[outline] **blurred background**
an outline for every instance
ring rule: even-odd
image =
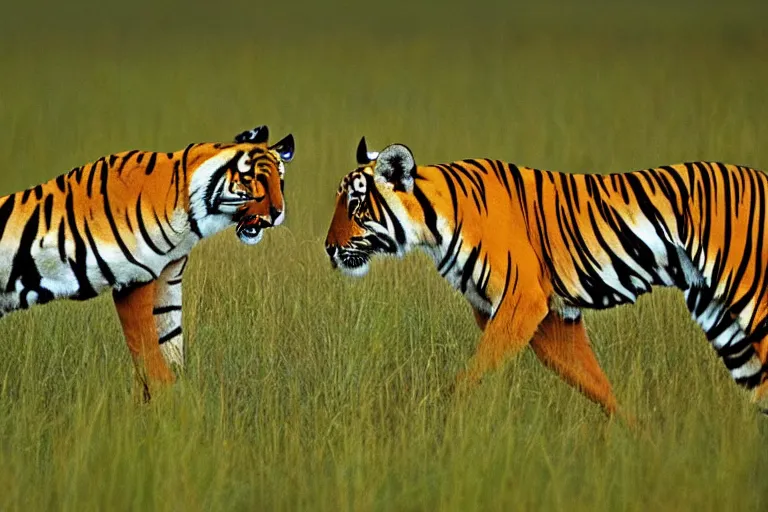
[[[175,389],[148,406],[134,405],[129,358],[108,296],[86,303],[53,304],[4,318],[0,330],[0,509],[263,509],[360,510],[511,509],[584,510],[711,509],[766,510],[767,429],[688,317],[679,293],[658,290],[634,306],[588,315],[589,333],[619,399],[645,425],[639,434],[604,419],[596,407],[541,367],[528,352],[488,378],[473,396],[457,403],[443,393],[473,351],[479,333],[462,298],[441,280],[423,255],[377,262],[365,280],[350,280],[332,272],[322,247],[339,179],[354,166],[355,145],[364,134],[372,150],[396,141],[408,144],[421,164],[473,157],[493,157],[543,169],[582,172],[623,171],[704,158],[768,169],[768,4],[759,0],[592,1],[288,2],[171,0],[45,2],[34,0],[3,6],[0,22],[0,195],[23,189],[109,153],[132,149],[172,151],[198,141],[227,141],[245,129],[268,123],[274,140],[291,131],[298,149],[286,175],[287,221],[258,247],[244,247],[229,230],[196,247],[185,281],[184,323],[189,368]]]

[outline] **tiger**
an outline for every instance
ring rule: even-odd
[[[111,289],[115,306],[145,399],[151,396],[150,387],[175,382],[174,366],[184,368],[184,348],[182,332],[182,280],[190,252],[197,243],[233,225],[240,241],[250,245],[260,242],[265,229],[282,224],[285,217],[284,182],[285,164],[293,159],[295,148],[292,134],[269,146],[269,128],[264,125],[239,133],[231,143],[193,143],[180,150],[169,153],[134,150],[104,156],[95,161],[73,169],[45,183],[0,198],[0,316],[60,299],[89,300]]]
[[[451,390],[473,388],[487,372],[498,368],[510,357],[530,346],[540,362],[595,403],[610,417],[616,416],[632,421],[631,415],[624,414],[596,357],[582,318],[583,309],[601,310],[632,303],[656,286],[681,289],[688,309],[736,383],[749,394],[751,400],[764,414],[768,392],[768,232],[766,228],[768,177],[761,171],[744,166],[702,160],[632,171],[607,174],[575,174],[524,167],[494,159],[468,159],[432,165],[417,165],[411,149],[403,144],[391,144],[379,152],[369,151],[363,136],[356,151],[357,167],[342,178],[324,247],[333,267],[351,276],[365,276],[375,254],[402,256],[417,248],[427,253],[439,272],[469,303],[482,334],[470,362],[457,376]]]

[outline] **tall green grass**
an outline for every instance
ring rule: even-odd
[[[332,272],[322,246],[338,181],[354,164],[354,147],[362,134],[373,148],[397,141],[408,143],[421,163],[486,155],[547,169],[596,172],[627,170],[691,159],[715,159],[768,168],[768,35],[761,26],[767,11],[756,2],[719,6],[716,2],[551,4],[537,7],[489,2],[426,4],[398,2],[350,5],[154,3],[40,5],[34,2],[10,6],[0,21],[0,194],[22,189],[110,152],[134,148],[172,150],[196,140],[227,140],[242,130],[266,122],[275,136],[294,132],[298,152],[287,173],[288,222],[256,248],[241,246],[229,231],[196,247],[185,281],[184,324],[188,350],[187,370],[177,386],[148,405],[137,405],[132,395],[130,361],[109,299],[48,305],[4,318],[0,325],[0,510],[467,510],[471,509],[620,510],[765,510],[768,506],[768,425],[747,402],[688,315],[678,293],[661,290],[642,298],[636,306],[586,315],[594,346],[622,404],[642,421],[640,435],[605,420],[599,410],[526,353],[486,379],[472,395],[456,400],[444,393],[472,353],[479,334],[464,301],[443,282],[422,255],[377,262],[367,278],[354,281]]]

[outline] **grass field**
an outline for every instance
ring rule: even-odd
[[[28,187],[107,153],[134,148],[174,151],[192,141],[231,139],[238,132],[266,122],[275,136],[294,132],[298,152],[286,178],[287,222],[254,248],[239,244],[231,230],[197,246],[185,282],[184,322],[189,366],[178,385],[149,406],[134,405],[129,357],[110,300],[54,304],[6,317],[0,325],[0,510],[768,510],[768,421],[755,413],[688,316],[680,295],[660,289],[633,306],[588,315],[588,327],[599,357],[621,401],[645,426],[640,435],[607,421],[596,407],[556,378],[527,353],[487,379],[470,397],[454,402],[442,393],[471,355],[479,334],[465,301],[447,286],[422,255],[377,262],[365,280],[352,280],[332,272],[322,246],[338,181],[354,164],[354,148],[363,134],[374,149],[399,140],[408,144],[422,163],[488,156],[552,170],[603,172],[634,169],[694,159],[716,159],[768,169],[768,9],[755,2],[656,2],[524,5],[502,2],[423,4],[401,0],[380,4],[272,3],[135,2],[110,4],[28,2],[5,8],[0,28],[0,194]]]

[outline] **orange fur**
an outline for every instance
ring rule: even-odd
[[[152,312],[155,296],[155,282],[151,281],[113,294],[114,303],[122,326],[125,338],[136,368],[136,375],[143,390],[143,394],[146,400],[150,399],[152,392],[150,386],[160,386],[174,383],[175,377],[169,368],[160,350],[154,316]]]
[[[196,242],[237,224],[236,235],[249,245],[260,240],[263,230],[283,222],[285,203],[282,192],[284,164],[293,158],[294,147],[292,135],[270,146],[266,126],[238,134],[233,143],[198,143],[172,153],[129,151],[103,157],[31,189],[0,198],[0,315],[58,299],[88,300],[111,288],[118,314],[147,397],[153,385],[173,382],[173,375],[167,364],[183,365],[183,341],[181,323],[183,273],[190,253]]]
[[[479,381],[483,374],[529,344],[542,362],[613,415],[618,409],[616,398],[592,351],[581,318],[581,308],[602,309],[632,302],[655,286],[675,286],[684,291],[688,307],[738,383],[753,391],[754,400],[768,398],[768,274],[765,270],[768,259],[768,176],[751,168],[713,162],[693,162],[619,174],[599,175],[567,174],[522,167],[492,159],[473,159],[419,167],[408,147],[394,143],[379,153],[369,153],[363,138],[357,152],[358,168],[343,177],[325,244],[333,266],[358,277],[367,271],[371,257],[379,253],[400,255],[419,247],[432,257],[440,273],[469,300],[483,334],[471,364],[458,380],[470,384]]]
[[[531,347],[541,362],[557,373],[567,382],[581,391],[588,397],[602,406],[608,415],[616,413],[618,405],[610,383],[600,367],[592,349],[582,320],[580,319],[574,323],[568,323],[555,314],[550,312],[540,325],[538,330],[531,340]]]

